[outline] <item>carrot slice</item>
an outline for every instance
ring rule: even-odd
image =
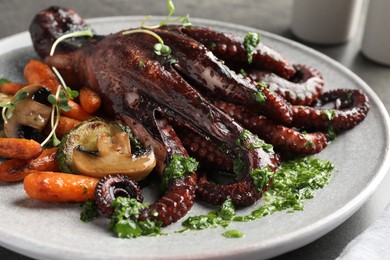
[[[100,179],[86,176],[56,172],[35,172],[26,176],[24,180],[24,188],[28,196],[33,199],[51,202],[83,202],[89,199],[94,199],[94,191],[99,180]]]

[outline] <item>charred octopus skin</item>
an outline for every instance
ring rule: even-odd
[[[203,174],[197,184],[197,176],[194,172],[170,181],[164,194],[140,215],[141,219],[154,218],[166,225],[176,221],[185,215],[193,205],[196,191],[199,198],[213,204],[220,204],[229,198],[238,206],[251,205],[259,199],[266,185],[260,186],[254,176],[258,172],[266,177],[277,169],[280,163],[279,156],[258,135],[270,142],[278,151],[291,150],[300,154],[312,154],[320,151],[328,144],[328,136],[323,133],[333,126],[339,131],[355,126],[365,118],[369,107],[367,97],[361,91],[336,91],[322,94],[323,80],[319,72],[306,66],[293,64],[280,54],[263,44],[259,44],[253,51],[251,64],[247,59],[248,55],[243,44],[243,38],[214,31],[208,28],[190,27],[171,25],[149,30],[162,38],[173,52],[168,56],[158,56],[153,51],[157,39],[146,33],[126,34],[122,31],[105,36],[97,36],[81,41],[77,47],[70,41],[59,45],[54,56],[48,56],[48,47],[61,35],[87,26],[83,20],[71,10],[58,7],[51,7],[39,13],[30,27],[33,44],[38,53],[49,65],[54,66],[66,75],[70,75],[81,84],[88,85],[101,95],[106,113],[130,127],[144,145],[152,147],[157,159],[156,171],[162,175],[176,153],[188,158],[188,152],[203,164],[228,171],[235,169],[237,177],[235,182],[228,184],[210,183]],[[335,100],[336,108],[324,110],[318,100],[327,103]],[[250,73],[246,76],[240,74],[238,68],[243,68]],[[266,84],[255,82],[260,79]],[[305,133],[310,130],[318,132]]]

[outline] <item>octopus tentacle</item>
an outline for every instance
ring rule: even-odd
[[[296,74],[289,80],[283,78],[275,74],[268,72],[264,71],[254,70],[250,71],[249,76],[254,80],[266,84],[272,92],[274,92],[278,94],[289,102],[293,105],[310,105],[318,99],[321,94],[324,84],[323,78],[319,71],[318,71],[313,68],[303,65],[293,65],[296,70]]]
[[[327,135],[321,132],[307,133],[302,133],[298,131],[282,125],[278,125],[269,120],[265,117],[254,114],[242,107],[238,107],[232,104],[221,102],[217,102],[216,105],[218,107],[229,115],[246,128],[256,134],[267,142],[273,145],[277,149],[283,152],[306,154],[314,154],[319,152],[327,146],[328,142]]]
[[[230,34],[214,31],[209,28],[193,27],[179,27],[171,26],[167,28],[178,30],[203,44],[215,54],[219,59],[232,61],[242,65],[248,64],[247,58],[247,54],[245,50],[243,37],[234,36]],[[282,55],[273,49],[261,43],[259,43],[253,54],[253,61],[251,66],[273,72],[284,78],[291,78],[295,73],[295,69],[289,61]]]
[[[199,86],[204,86],[208,94],[218,97],[220,99],[240,105],[250,106],[255,110],[269,115],[276,120],[286,123],[291,122],[291,113],[290,108],[284,99],[272,93],[267,89],[259,87],[256,83],[249,79],[237,74],[226,66],[220,63],[216,57],[202,45],[189,37],[178,34],[171,33],[163,30],[155,30],[172,49],[179,63],[172,65],[179,71]]]
[[[246,175],[242,177],[236,182],[228,184],[218,184],[211,182],[207,179],[206,175],[202,175],[199,179],[198,184],[197,196],[204,201],[214,205],[221,205],[226,199],[231,199],[234,205],[241,207],[248,206],[254,204],[262,196],[263,192],[266,188],[265,186],[262,191],[257,191],[254,187],[253,182],[249,175]]]
[[[294,119],[292,125],[296,127],[308,129],[328,130],[329,127],[333,127],[333,130],[337,132],[352,128],[365,119],[366,116],[369,110],[369,103],[368,98],[361,90],[355,89],[337,89],[325,92],[321,95],[319,103],[320,105],[335,101],[336,103],[340,103],[343,105],[335,105],[341,109],[326,109],[318,107],[296,106],[292,107]]]
[[[190,209],[191,209],[195,199],[195,195],[197,176],[193,171],[187,176],[183,176],[171,181],[170,182],[164,195],[140,213],[140,220],[152,219],[161,222],[163,226],[166,226],[177,221],[187,214]],[[161,133],[162,137],[169,150],[169,154],[180,154],[188,158],[188,155],[172,127],[165,119],[157,119],[156,122]]]
[[[191,156],[195,157],[200,162],[213,168],[220,169],[229,172],[233,172],[233,162],[232,158],[222,151],[217,145],[206,138],[194,132],[189,129],[183,129],[177,132],[184,146],[187,150]]]

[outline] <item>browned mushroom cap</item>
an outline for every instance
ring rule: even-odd
[[[148,149],[143,155],[132,155],[130,146],[129,137],[126,132],[121,132],[112,137],[105,134],[99,134],[97,142],[98,151],[91,152],[85,151],[79,146],[73,149],[73,161],[79,172],[86,175],[96,177],[102,177],[111,174],[124,174],[137,181],[144,179],[152,170],[156,164],[155,156],[152,149]]]
[[[11,101],[14,103],[14,109],[11,117],[4,124],[4,129],[6,137],[13,138],[32,138],[32,132],[43,130],[50,118],[52,108],[46,98],[51,94],[50,90],[41,85],[30,85],[23,88],[16,93]],[[18,93],[24,92],[23,91],[27,93],[26,97],[20,100],[17,100]]]

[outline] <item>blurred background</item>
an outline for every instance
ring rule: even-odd
[[[389,112],[390,106],[390,71],[389,67],[380,65],[365,58],[361,53],[361,46],[364,29],[365,15],[367,11],[368,1],[364,1],[357,27],[357,32],[347,41],[340,44],[325,45],[309,43],[296,37],[291,30],[292,13],[294,0],[244,0],[240,1],[234,0],[174,0],[176,11],[175,15],[180,16],[188,14],[192,17],[210,19],[248,26],[271,32],[303,43],[327,55],[348,67],[370,85],[382,100]],[[28,30],[29,23],[37,12],[51,5],[61,5],[75,10],[84,18],[113,16],[144,15],[158,15],[165,16],[167,12],[166,1],[162,0],[75,0],[36,0],[32,1],[18,0],[0,0],[0,39],[5,37]],[[306,246],[276,258],[277,259],[335,259],[342,251],[347,244],[362,232],[377,219],[389,201],[390,176],[387,176],[370,200],[349,219],[333,231],[316,241]],[[29,259],[25,257],[0,247],[0,259]]]

